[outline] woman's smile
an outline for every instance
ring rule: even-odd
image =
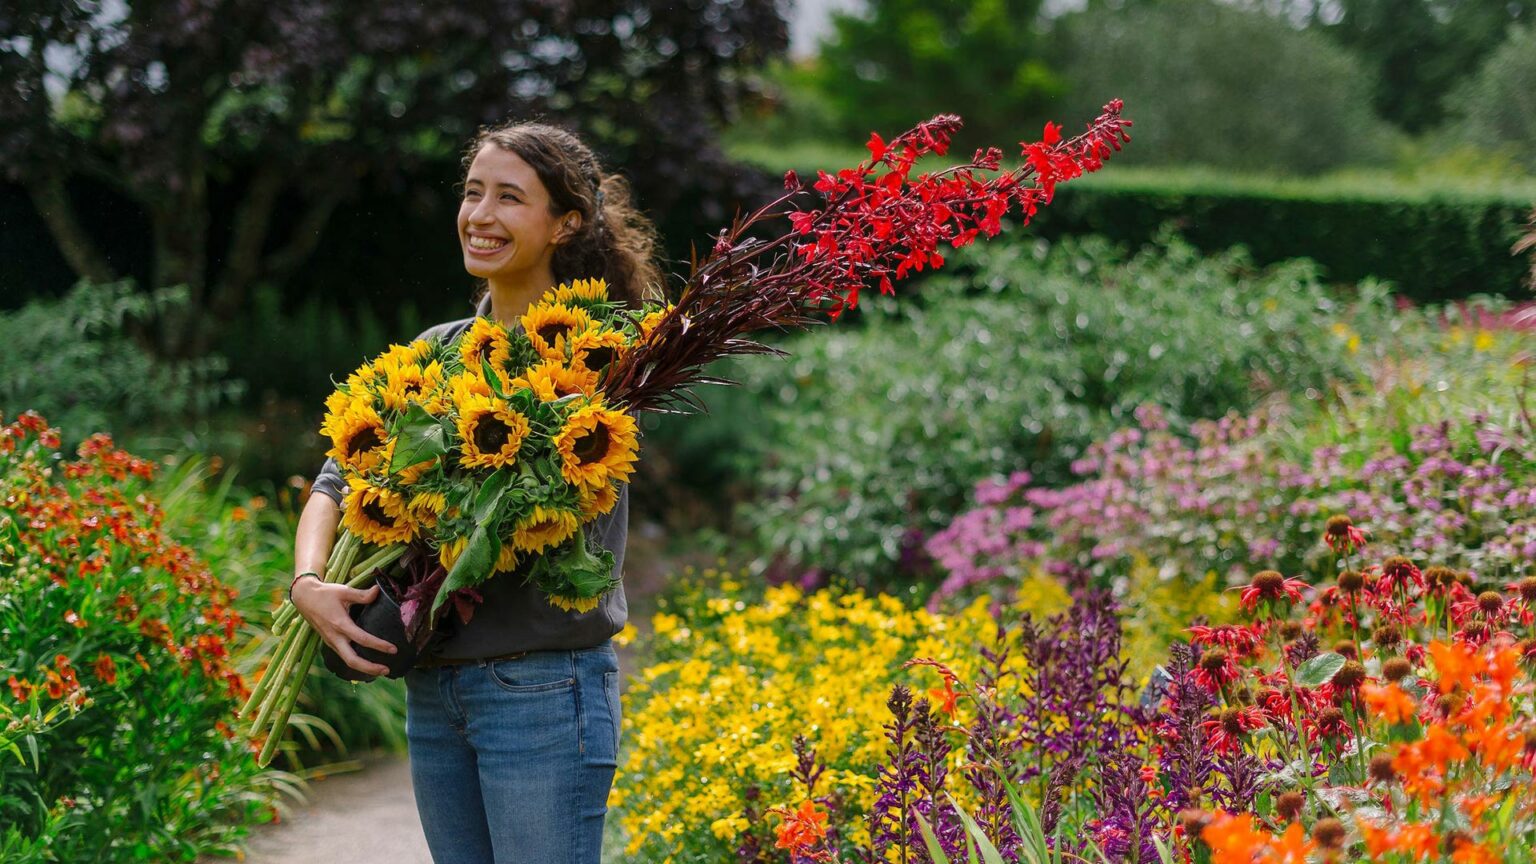
[[[474,232],[469,232],[466,246],[469,253],[481,257],[492,257],[511,244],[505,238]]]

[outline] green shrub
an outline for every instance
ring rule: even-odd
[[[1511,27],[1506,42],[1489,55],[1475,75],[1456,88],[1447,100],[1447,107],[1458,133],[1466,139],[1483,147],[1500,149],[1517,159],[1530,171],[1536,171],[1536,27]]]
[[[80,283],[61,299],[35,299],[20,309],[0,314],[0,400],[0,410],[13,415],[30,408],[50,417],[73,437],[65,442],[68,447],[96,430],[117,433],[180,421],[236,398],[242,391],[241,383],[222,379],[228,365],[217,355],[184,362],[162,362],[132,339],[133,328],[188,302],[185,289],[169,288],[145,294],[126,281],[99,285]]]
[[[1375,191],[1357,184],[1240,179],[1211,174],[1120,171],[1064,185],[1033,227],[1044,237],[1097,233],[1120,243],[1143,244],[1171,221],[1194,246],[1210,252],[1242,244],[1261,265],[1304,256],[1316,261],[1329,281],[1353,282],[1372,277],[1392,281],[1398,292],[1418,302],[1433,302],[1484,294],[1522,295],[1524,263],[1510,254],[1535,191],[1496,193],[1427,188],[1417,191],[1387,188]]]
[[[1310,263],[1298,261],[1259,271],[1240,250],[1204,258],[1184,241],[1165,236],[1157,246],[1131,256],[1101,240],[971,247],[926,284],[920,297],[872,298],[864,324],[808,334],[785,345],[795,356],[786,363],[768,359],[738,365],[748,387],[766,404],[765,419],[746,445],[761,463],[762,491],[738,506],[760,549],[800,565],[838,572],[864,585],[913,576],[903,553],[957,510],[975,479],[1025,467],[1045,482],[1064,481],[1077,450],[1125,420],[1143,400],[1163,404],[1180,420],[1214,416],[1252,404],[1267,392],[1295,393],[1356,372],[1323,323],[1334,308]]]
[[[80,447],[78,460],[61,461],[57,433],[34,414],[26,414],[0,431],[0,674],[0,729],[7,729],[0,749],[0,860],[112,862],[137,860],[190,861],[207,852],[232,852],[247,824],[268,818],[286,775],[258,770],[243,738],[232,725],[247,684],[231,662],[232,643],[243,623],[232,592],[192,551],[171,541],[161,528],[162,513],[146,492],[153,465],[114,448],[107,436],[92,436]]]
[[[1318,33],[1299,31],[1281,19],[1208,0],[1173,0],[1124,10],[1092,9],[1063,21],[1059,49],[1062,75],[1070,82],[1069,94],[1061,103],[1071,111],[1089,116],[1108,98],[1124,98],[1135,141],[1122,158],[1132,163],[1199,164],[1239,170],[1272,170],[1317,173],[1340,165],[1377,161],[1388,155],[1392,132],[1371,110],[1371,79],[1349,53]]]

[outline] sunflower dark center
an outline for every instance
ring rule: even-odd
[[[606,346],[599,346],[588,351],[586,355],[585,364],[588,369],[595,371],[603,369],[614,359],[615,353],[612,347]]]
[[[610,447],[610,437],[606,424],[599,423],[591,432],[576,441],[572,451],[582,465],[600,461],[607,455]]]
[[[375,449],[383,443],[383,439],[379,436],[377,427],[369,426],[355,432],[346,442],[346,449],[349,455],[353,455]]]
[[[367,518],[376,523],[387,526],[392,526],[394,523],[394,518],[390,517],[377,500],[369,500],[363,507],[363,513]]]
[[[511,434],[511,428],[499,418],[493,415],[487,415],[480,418],[476,425],[473,437],[475,445],[482,453],[499,453],[507,444]]]
[[[568,334],[571,328],[569,324],[562,322],[552,322],[539,328],[537,332],[544,340],[548,345],[553,346],[557,338]]]

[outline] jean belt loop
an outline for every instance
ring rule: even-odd
[[[479,668],[485,668],[488,664],[490,662],[488,658],[480,658],[476,661]]]

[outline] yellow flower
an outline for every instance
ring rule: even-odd
[[[520,447],[530,430],[527,418],[500,401],[490,397],[472,396],[458,405],[459,414],[457,425],[461,443],[460,465],[469,468],[483,467],[494,468],[514,464]]]
[[[404,503],[397,494],[387,489],[369,484],[362,480],[353,477],[349,482],[350,490],[344,502],[343,524],[346,528],[366,542],[375,545],[388,545],[409,542],[414,532],[414,524]]]
[[[599,515],[609,513],[616,504],[618,499],[618,492],[612,484],[605,483],[599,486],[578,488],[579,511],[583,522],[591,521]]]
[[[627,341],[622,331],[600,327],[596,327],[574,337],[571,343],[571,366],[599,373],[621,354],[627,345]]]
[[[594,279],[578,279],[568,283],[563,283],[545,294],[541,302],[559,303],[573,306],[591,303],[610,302],[607,282],[601,278]]]
[[[638,447],[636,421],[626,413],[605,407],[600,399],[575,411],[554,438],[554,444],[561,457],[561,473],[572,485],[594,487],[615,480],[627,480],[632,473]]]
[[[441,565],[447,570],[451,570],[467,546],[468,541],[466,537],[461,536],[443,542],[439,545],[438,554]]]
[[[511,543],[503,542],[500,548],[497,561],[494,567],[495,571],[504,573],[511,572],[516,568],[518,561],[517,551]]]
[[[412,516],[425,526],[430,527],[435,527],[438,520],[447,509],[446,496],[441,492],[425,490],[416,493],[410,498],[407,507]]]
[[[389,439],[386,427],[376,411],[364,401],[355,400],[339,414],[327,414],[320,431],[331,439],[333,445],[328,454],[343,466],[360,473],[370,471],[388,463],[393,451],[393,441]]]
[[[395,475],[397,482],[403,487],[408,487],[418,482],[427,473],[439,463],[436,457],[402,468]]]
[[[511,389],[531,389],[542,401],[551,402],[569,395],[578,393],[591,397],[596,395],[598,382],[596,373],[581,367],[567,367],[559,361],[547,359],[536,366],[530,368],[521,376],[512,380]]]
[[[642,339],[648,339],[661,319],[675,308],[675,304],[669,303],[664,308],[648,313],[640,319],[639,326]]]
[[[466,368],[477,373],[482,369],[482,361],[489,361],[493,368],[500,369],[508,362],[510,355],[510,340],[505,328],[491,319],[482,317],[476,319],[460,339],[459,346],[460,355]]]
[[[568,342],[578,334],[593,326],[593,319],[585,310],[560,303],[540,303],[530,307],[520,319],[525,333],[538,354],[546,358],[564,361]]]
[[[389,363],[383,367],[384,383],[378,394],[387,408],[403,412],[407,410],[410,402],[420,403],[430,414],[439,415],[445,412],[448,404],[441,391],[444,384],[444,369],[438,361],[432,361],[425,368],[413,362]]]
[[[490,386],[481,374],[477,371],[465,371],[454,375],[449,380],[447,385],[451,400],[456,406],[463,403],[473,396],[492,397],[493,392]]]
[[[546,596],[547,600],[552,605],[567,611],[588,612],[595,608],[600,602],[600,596],[585,598],[569,598],[559,595],[551,594]]]
[[[580,525],[577,514],[572,511],[539,505],[535,505],[532,512],[517,522],[511,544],[520,550],[535,553],[550,547],[556,546],[576,533]]]

